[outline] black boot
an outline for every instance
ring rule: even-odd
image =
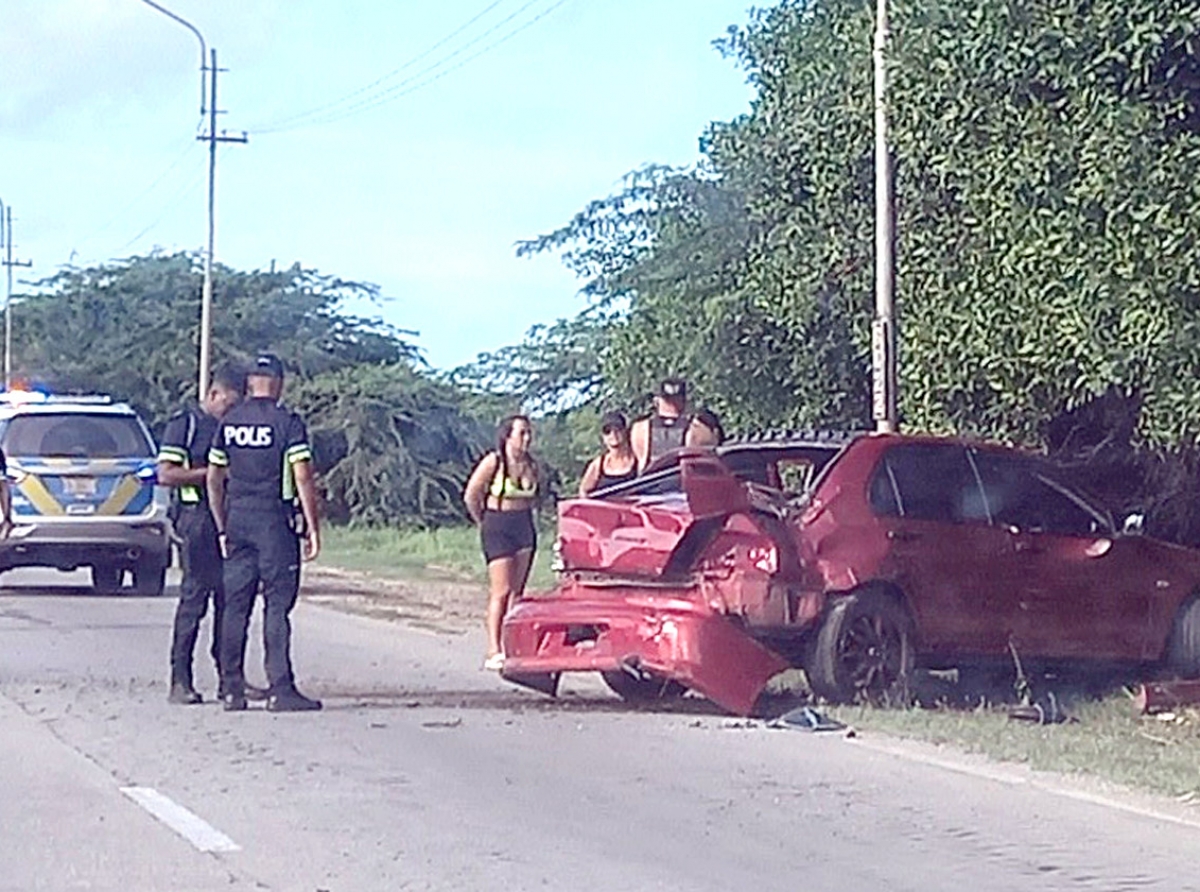
[[[316,711],[323,709],[321,701],[307,697],[294,688],[290,688],[270,695],[267,700],[266,709],[273,712],[293,712]]]
[[[181,705],[195,705],[202,702],[202,697],[190,684],[176,681],[172,683],[168,697],[168,702],[172,704]]]

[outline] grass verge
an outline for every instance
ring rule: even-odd
[[[323,532],[321,563],[389,578],[449,578],[481,583],[486,581],[486,568],[480,548],[478,530],[470,525],[432,530],[389,527],[354,528],[348,527],[327,527]],[[539,532],[539,547],[534,559],[529,587],[536,590],[552,586],[555,578],[549,567],[554,532],[544,529]]]
[[[852,707],[829,709],[829,714],[858,728],[950,746],[998,760],[1025,764],[1034,769],[1073,774],[1087,774],[1134,788],[1174,797],[1179,801],[1200,803],[1200,710],[1184,710],[1155,717],[1139,715],[1127,693],[1118,692],[1098,700],[1081,700],[1066,707],[1072,721],[1055,725],[1030,724],[1010,719],[1004,707],[981,707],[976,709],[914,708],[898,710]]]

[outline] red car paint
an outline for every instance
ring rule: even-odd
[[[769,678],[793,664],[812,669],[814,648],[832,647],[824,674],[827,695],[849,698],[854,665],[854,635],[818,634],[840,614],[831,607],[846,597],[873,604],[887,598],[901,609],[881,611],[902,629],[901,665],[941,666],[1006,657],[1014,648],[1023,659],[1152,662],[1166,657],[1172,629],[1200,587],[1200,553],[1138,535],[1120,535],[1108,514],[1053,478],[1040,458],[1004,447],[933,437],[863,434],[730,445],[713,450],[680,450],[656,464],[644,478],[590,498],[564,501],[559,510],[560,585],[550,597],[528,599],[515,606],[503,623],[504,676],[553,693],[560,673],[570,671],[624,672],[641,679],[668,679],[695,690],[733,712],[747,714]],[[791,493],[785,491],[807,467],[812,477]],[[870,638],[873,613],[855,620]]]

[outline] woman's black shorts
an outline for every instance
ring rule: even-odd
[[[488,562],[501,558],[512,556],[523,550],[534,550],[536,546],[536,531],[532,510],[499,511],[495,510],[485,510],[481,522],[481,538],[484,555]]]

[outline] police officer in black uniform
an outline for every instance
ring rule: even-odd
[[[315,559],[320,548],[319,524],[310,445],[304,423],[299,416],[279,404],[284,374],[281,361],[273,354],[261,354],[247,373],[247,399],[227,413],[217,428],[209,454],[207,485],[210,505],[224,558],[223,574],[226,597],[220,657],[224,707],[228,712],[247,709],[244,662],[249,615],[261,581],[264,604],[264,659],[269,686],[268,711],[305,711],[321,709],[320,701],[302,695],[295,686],[290,656],[290,614],[299,592],[301,547],[294,507],[298,498],[303,518],[304,559]]]
[[[219,670],[219,644],[224,602],[220,556],[216,529],[205,498],[207,456],[219,419],[243,398],[245,373],[232,366],[224,366],[215,372],[209,389],[198,406],[189,407],[171,418],[164,432],[158,456],[158,482],[173,489],[171,513],[175,530],[182,540],[180,554],[183,574],[175,617],[170,654],[171,685],[168,698],[171,703],[188,705],[203,702],[193,683],[193,654],[200,627],[211,599],[214,613],[211,655]]]

